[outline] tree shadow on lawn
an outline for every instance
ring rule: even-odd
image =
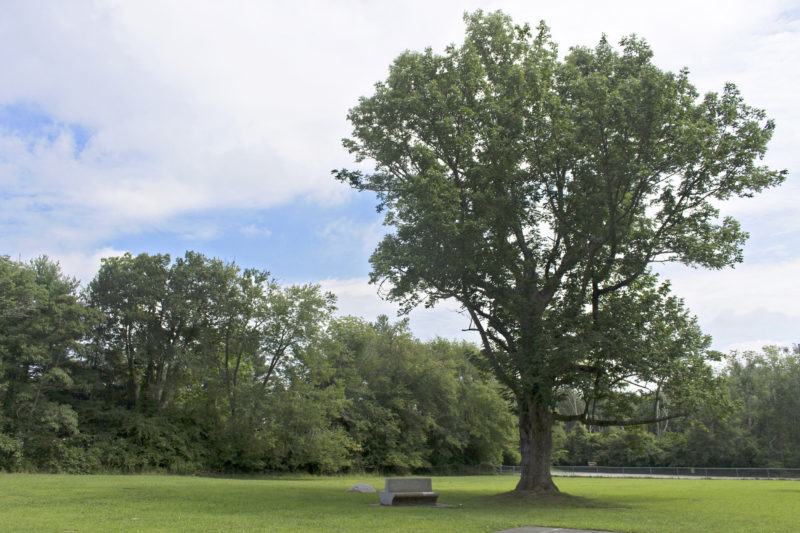
[[[478,497],[473,500],[474,503],[483,503],[494,506],[546,508],[589,509],[612,509],[631,508],[616,502],[612,502],[607,500],[593,499],[561,492],[557,493],[544,493],[532,491],[511,491],[487,496]]]

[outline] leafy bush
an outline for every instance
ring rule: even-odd
[[[4,433],[0,433],[0,471],[15,472],[21,468],[23,456],[22,445],[20,440]]]

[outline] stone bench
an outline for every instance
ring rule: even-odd
[[[387,478],[385,482],[385,490],[379,492],[380,500],[382,505],[436,505],[439,493],[432,491],[431,478]]]

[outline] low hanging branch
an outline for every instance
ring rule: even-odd
[[[681,412],[674,414],[657,417],[649,417],[633,419],[600,419],[587,416],[586,412],[574,415],[564,415],[554,411],[553,416],[555,420],[563,422],[580,422],[586,425],[606,427],[613,426],[620,426],[618,427],[641,425],[651,424],[688,416],[691,412]]]

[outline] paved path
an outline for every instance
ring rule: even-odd
[[[602,531],[583,529],[565,529],[558,527],[549,527],[527,526],[525,527],[520,527],[513,529],[505,529],[502,531],[498,531],[495,533],[573,533],[614,533],[610,531]]]

